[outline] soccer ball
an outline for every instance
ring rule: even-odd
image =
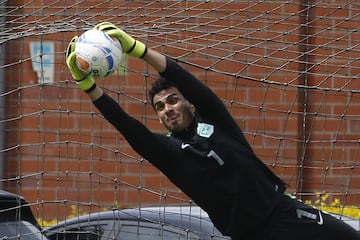
[[[86,31],[80,35],[75,47],[76,61],[77,67],[86,75],[90,75],[96,78],[103,78],[109,75],[119,68],[121,64],[122,58],[122,49],[120,44],[118,40],[111,37],[106,33],[99,30],[92,29]]]

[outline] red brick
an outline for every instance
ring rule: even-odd
[[[303,105],[298,87],[303,63],[300,54],[301,27],[300,4],[261,3],[250,5],[245,3],[203,2],[173,2],[169,7],[167,2],[130,2],[123,8],[114,8],[116,3],[107,3],[93,0],[79,4],[74,17],[78,17],[82,14],[94,14],[93,21],[110,20],[104,16],[98,16],[99,12],[112,9],[117,22],[129,21],[123,13],[128,9],[135,9],[138,16],[132,20],[137,25],[151,28],[158,18],[148,13],[153,9],[166,18],[168,32],[155,36],[145,36],[138,28],[129,29],[130,33],[159,50],[195,64],[200,67],[181,64],[211,87],[221,97],[236,120],[245,131],[246,137],[259,155],[273,170],[289,181],[295,192],[299,168],[297,162],[299,157],[303,113],[297,112]],[[141,158],[112,126],[99,116],[86,94],[77,88],[65,65],[64,51],[72,35],[79,32],[68,32],[44,35],[44,39],[56,39],[56,69],[56,84],[52,86],[29,85],[36,84],[36,75],[29,60],[6,68],[7,72],[6,91],[15,90],[6,96],[7,116],[7,145],[12,148],[6,151],[11,161],[6,162],[7,176],[22,176],[20,190],[33,202],[38,200],[59,201],[71,200],[75,202],[53,204],[42,203],[34,207],[38,216],[45,216],[44,212],[56,212],[53,218],[64,219],[71,211],[71,204],[78,201],[93,202],[102,206],[111,206],[116,199],[122,207],[150,204],[186,202],[188,198],[174,187],[160,172],[148,163],[140,163]],[[359,69],[357,45],[359,34],[351,31],[357,29],[356,12],[346,1],[338,1],[330,7],[320,3],[312,8],[310,48],[307,70],[306,109],[310,114],[307,118],[309,141],[306,145],[306,165],[303,191],[313,195],[318,190],[333,191],[347,201],[357,203],[358,169],[355,164],[359,157],[358,146],[360,94],[350,91],[360,88],[360,82],[351,77],[359,75]],[[116,74],[105,80],[97,80],[98,85],[111,89],[111,93],[125,110],[155,131],[166,134],[150,105],[144,103],[151,83],[157,76],[157,72],[138,60],[129,57],[127,64],[128,71],[126,75]],[[8,62],[16,62],[29,56],[28,41],[39,40],[38,35],[16,41],[12,41],[7,52]],[[49,7],[42,10],[48,22],[55,22],[61,20],[55,8]],[[338,188],[351,177],[350,195],[346,196]],[[82,211],[99,211],[99,206],[81,206]],[[15,11],[21,16],[25,13],[30,13],[32,9],[24,7]],[[18,182],[9,180],[5,184],[16,189],[20,186]],[[87,9],[88,4],[97,5],[97,9]],[[34,6],[50,2],[34,1]],[[36,17],[28,17],[25,21],[34,21]],[[209,66],[219,74],[206,70]],[[218,34],[205,34],[211,31],[219,31]],[[235,10],[241,10],[235,15],[229,15]],[[123,182],[119,184],[113,182],[115,178]],[[174,34],[169,30],[183,30]],[[87,190],[84,195],[78,188]],[[196,29],[191,29],[195,24],[199,24]],[[200,14],[207,11],[203,19]],[[197,16],[182,21],[189,16]],[[22,7],[21,1],[15,3]],[[52,6],[61,4],[51,2]],[[85,173],[78,175],[79,170]],[[141,184],[142,189],[136,189]],[[347,168],[354,165],[354,169]]]

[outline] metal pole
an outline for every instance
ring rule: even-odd
[[[5,97],[0,97],[0,180],[3,180],[4,176],[4,160],[5,162],[4,153],[5,145],[4,141],[5,137],[5,125],[4,121],[5,119]],[[6,62],[6,52],[5,43],[1,44],[0,45],[0,94],[3,94],[5,90],[5,70],[4,66]],[[0,26],[6,27],[6,19],[5,15],[6,5],[6,1],[2,1],[0,4]],[[0,189],[3,189],[3,181],[0,181]]]

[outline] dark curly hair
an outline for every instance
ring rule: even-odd
[[[163,90],[167,89],[171,87],[173,87],[176,85],[171,81],[170,81],[165,78],[161,76],[152,84],[151,90],[150,88],[149,93],[149,97],[152,105],[154,108],[154,104],[153,99],[155,95]]]

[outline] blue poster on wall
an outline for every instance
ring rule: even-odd
[[[55,52],[54,47],[54,42],[48,41],[33,41],[35,42],[30,42],[30,51],[33,70],[37,72],[38,82],[38,83],[43,84],[52,84],[54,81],[54,65],[55,67],[54,56]]]

